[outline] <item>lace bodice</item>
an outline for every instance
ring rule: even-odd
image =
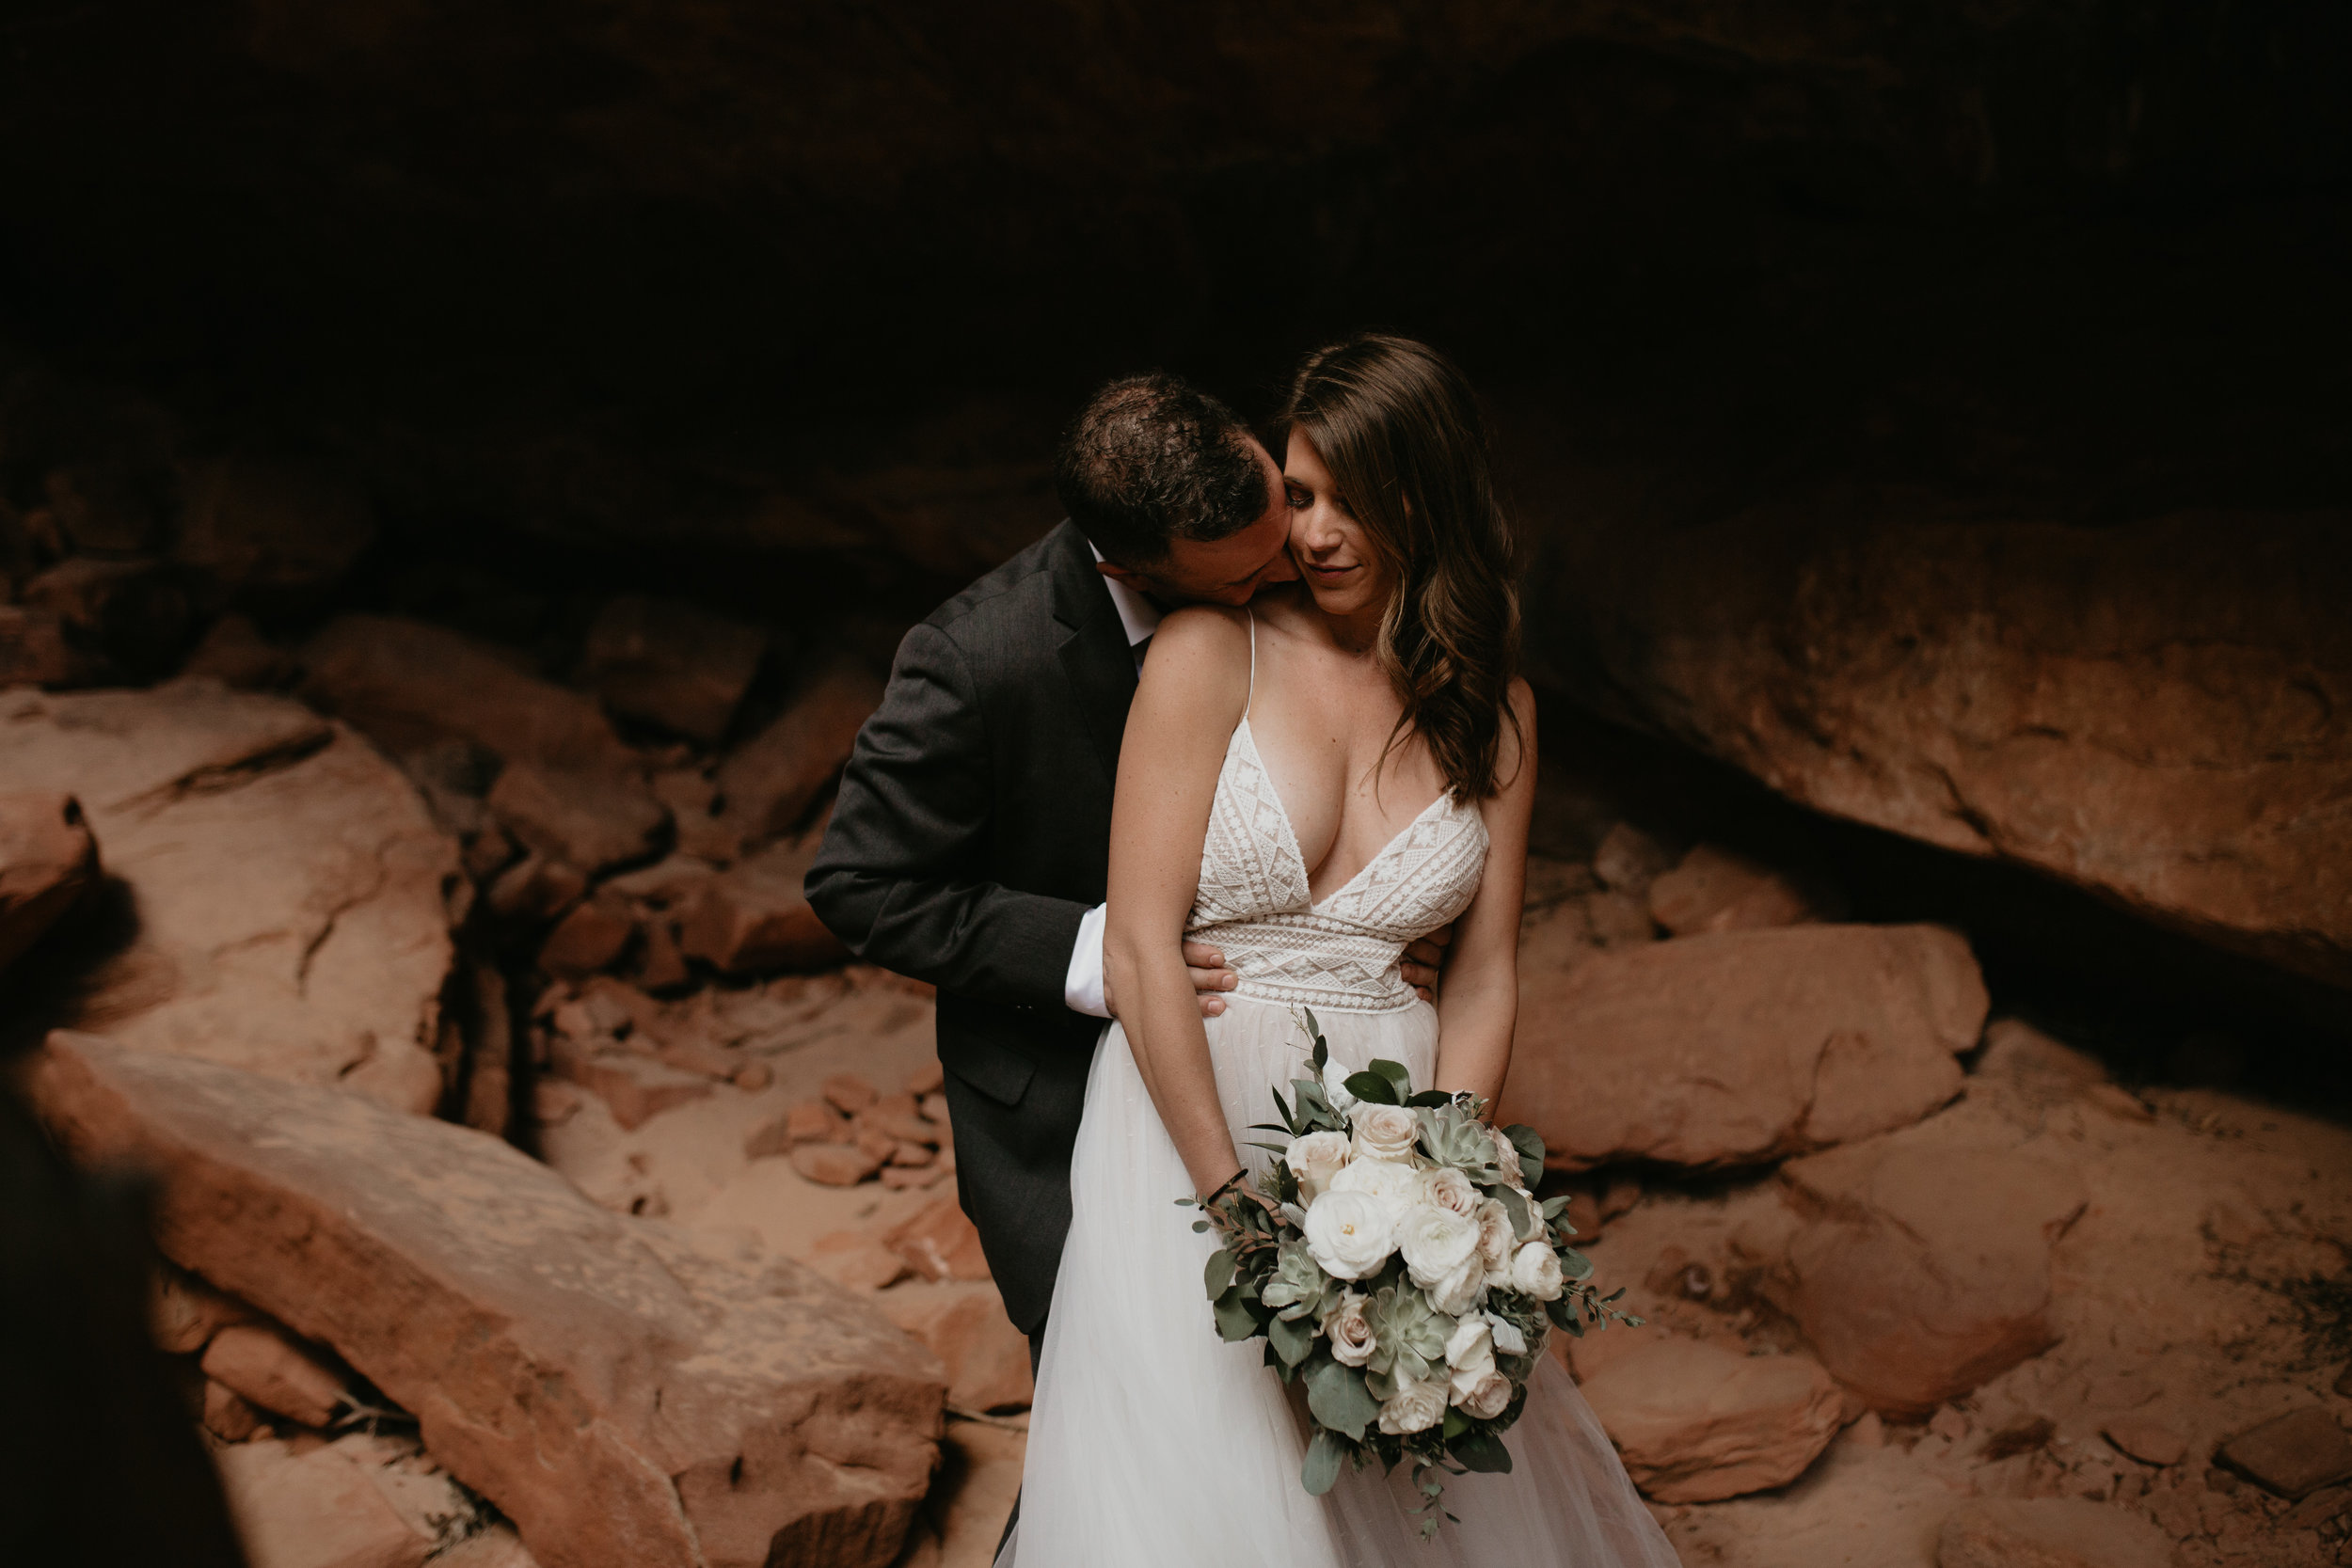
[[[1309,873],[1289,817],[1257,749],[1246,716],[1232,734],[1216,787],[1188,935],[1219,947],[1238,977],[1237,995],[1323,1009],[1380,1013],[1411,1006],[1418,998],[1399,974],[1398,958],[1406,944],[1458,917],[1473,897],[1483,870],[1488,837],[1480,812],[1448,794],[1432,802],[1347,883],[1319,903],[1310,896]]]

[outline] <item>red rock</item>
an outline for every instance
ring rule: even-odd
[[[930,1348],[948,1370],[950,1403],[955,1409],[977,1413],[1028,1408],[1034,1392],[1028,1340],[1011,1323],[992,1286],[912,1283],[885,1291],[877,1298],[882,1310],[898,1326]]]
[[[780,1115],[759,1125],[746,1137],[745,1155],[748,1159],[781,1153],[803,1143],[834,1143],[846,1141],[850,1134],[850,1121],[826,1101],[812,1100],[797,1102]]]
[[[681,950],[689,957],[703,959],[728,974],[747,974],[788,968],[814,968],[839,961],[848,952],[810,909],[803,890],[803,879],[819,845],[814,836],[806,841],[775,845],[708,882],[683,911],[679,931]]]
[[[63,620],[55,610],[0,603],[0,689],[16,686],[63,687],[85,684],[96,678],[99,672],[95,657],[69,642]]]
[[[885,1134],[869,1128],[861,1128],[856,1131],[854,1145],[860,1152],[873,1159],[877,1165],[889,1161],[898,1147],[898,1142]]]
[[[932,1092],[924,1095],[919,1105],[920,1115],[936,1129],[936,1140],[943,1143],[948,1141],[952,1129],[948,1104],[944,1093]]]
[[[2330,1411],[2314,1405],[2273,1418],[2229,1438],[2216,1450],[2215,1461],[2290,1502],[2352,1477],[2352,1442]]]
[[[553,1171],[491,1137],[342,1095],[60,1033],[35,1060],[33,1097],[64,1148],[80,1164],[135,1164],[158,1178],[154,1234],[164,1253],[339,1354],[419,1420],[423,1445],[451,1473],[498,1504],[547,1568],[747,1568],[793,1560],[882,1568],[896,1555],[931,1473],[945,1378],[931,1355],[799,1265],[718,1255],[688,1233],[600,1210]]]
[[[1573,641],[1574,656],[1557,661],[1571,696],[1604,715],[1661,731],[1740,768],[1806,806],[1958,851],[2027,865],[2172,926],[2341,985],[2352,981],[2352,819],[2340,806],[2352,709],[2344,697],[2352,658],[2343,608],[2352,597],[2344,514],[2185,513],[2122,524],[1991,523],[1880,515],[1866,502],[1671,531],[1579,527],[1574,558],[1556,561],[1550,603],[1530,613],[1532,658],[1552,657],[1546,637]]]
[[[27,608],[54,612],[62,623],[68,642],[96,656],[95,675],[110,681],[150,681],[168,672],[179,661],[193,617],[185,578],[171,563],[152,559],[111,560],[79,557],[61,562],[24,584],[18,597]]]
[[[819,1237],[812,1245],[806,1260],[808,1265],[849,1290],[881,1291],[908,1276],[911,1270],[905,1259],[865,1232],[842,1230]]]
[[[293,663],[286,652],[264,639],[250,617],[234,612],[221,616],[199,641],[181,667],[181,675],[214,679],[233,689],[269,689],[278,686],[292,673]]]
[[[98,847],[79,805],[71,795],[54,792],[0,794],[0,970],[33,944],[98,879],[100,867]]]
[[[74,554],[135,558],[151,553],[164,544],[166,531],[153,502],[134,475],[121,467],[97,464],[53,468],[43,479],[49,513]]]
[[[892,1150],[886,1162],[893,1166],[906,1168],[918,1168],[928,1166],[936,1162],[937,1150],[926,1144],[900,1141]]]
[[[632,1053],[600,1051],[559,1065],[561,1071],[605,1101],[616,1123],[625,1131],[633,1130],[662,1111],[710,1096],[713,1086],[710,1079],[700,1074],[682,1072]]]
[[[371,510],[363,493],[320,470],[236,457],[206,465],[192,476],[174,554],[180,561],[224,590],[274,600],[301,602],[342,580],[372,543],[376,532]]]
[[[741,1066],[734,1074],[733,1082],[737,1087],[748,1093],[759,1093],[770,1087],[773,1080],[772,1068],[766,1061],[754,1061]]]
[[[1766,1288],[1797,1323],[1829,1371],[1872,1407],[1890,1417],[1920,1417],[2048,1347],[2058,1337],[2049,1321],[2051,1245],[2084,1207],[2079,1180],[2045,1155],[1968,1140],[1978,1135],[1947,1117],[1925,1126],[1790,1162],[1780,1172],[1785,1196],[1804,1223],[1791,1241],[1785,1275],[1767,1276]]]
[[[219,1454],[220,1474],[253,1568],[421,1568],[438,1543],[414,1529],[358,1465],[336,1444],[298,1452],[284,1443],[261,1441],[230,1448]]]
[[[2173,1541],[2142,1515],[2106,1504],[2077,1498],[1980,1498],[1961,1504],[1946,1520],[1937,1541],[1937,1568],[2172,1568]]]
[[[854,1146],[829,1144],[803,1144],[790,1148],[788,1158],[795,1171],[807,1180],[828,1186],[853,1186],[875,1175],[882,1167],[882,1160]]]
[[[1963,1076],[1953,1055],[1976,1044],[1989,1003],[1972,955],[1958,934],[1935,927],[1816,926],[1709,934],[1593,956],[1566,968],[1543,958],[1558,923],[1536,927],[1522,970],[1519,1033],[1502,1114],[1536,1128],[1555,1166],[1571,1170],[1643,1159],[1692,1168],[1746,1165],[1878,1133],[1916,1120],[1959,1093]]]
[[[935,1059],[925,1063],[911,1073],[905,1085],[905,1091],[919,1101],[942,1091],[944,1087],[944,1068]]]
[[[758,668],[768,643],[765,631],[691,604],[626,594],[608,603],[592,623],[585,640],[580,674],[600,692],[608,708],[709,744],[722,740]]]
[[[774,838],[794,831],[847,761],[860,727],[879,705],[883,683],[866,668],[846,662],[830,666],[804,684],[780,717],[729,757],[720,769],[716,781],[727,818],[750,844]]]
[[[461,1119],[464,1124],[495,1136],[505,1137],[512,1124],[515,1086],[515,1045],[507,989],[502,974],[490,963],[475,962],[470,971],[472,1015],[469,1030],[469,1066]]]
[[[862,1113],[861,1124],[898,1141],[936,1146],[943,1138],[943,1129],[921,1115],[913,1096],[904,1093],[880,1099]]]
[[[485,900],[493,912],[509,919],[528,921],[551,920],[567,911],[587,890],[587,879],[569,863],[533,853],[507,867],[490,887]]]
[[[937,1161],[922,1167],[912,1167],[896,1164],[884,1165],[879,1173],[880,1181],[887,1189],[895,1191],[908,1190],[930,1184],[938,1180],[944,1174]]]
[[[637,779],[618,771],[551,768],[519,761],[507,764],[487,797],[488,808],[509,833],[530,849],[578,867],[591,875],[624,863],[644,858],[659,849],[668,826],[668,812]]]
[[[135,936],[85,980],[67,1022],[101,1022],[124,1043],[199,1056],[300,1081],[340,1085],[422,1112],[437,1103],[442,1087],[431,1050],[440,1037],[440,1002],[455,962],[451,932],[466,889],[453,842],[436,826],[415,786],[369,744],[286,698],[228,691],[208,682],[179,682],[151,690],[0,694],[0,773],[14,788],[74,792],[113,877],[126,883],[138,915]]]
[[[2143,1412],[2136,1412],[2110,1418],[2101,1430],[2117,1449],[2139,1462],[2162,1467],[2176,1465],[2185,1457],[2187,1447],[2186,1435],[2161,1416]]]
[[[301,650],[303,697],[396,751],[454,734],[499,756],[555,768],[623,772],[635,763],[592,699],[517,671],[502,655],[461,634],[420,622],[377,615],[347,615],[333,621]]]
[[[193,1354],[204,1349],[215,1332],[227,1325],[253,1321],[257,1316],[249,1307],[215,1290],[201,1279],[166,1262],[159,1266],[150,1300],[149,1323],[151,1337],[158,1349],[171,1354]]]
[[[941,1197],[898,1225],[883,1237],[884,1243],[908,1260],[921,1274],[930,1279],[976,1281],[992,1277],[976,1227],[952,1197]]]
[[[580,1091],[576,1085],[550,1080],[541,1080],[533,1085],[532,1090],[532,1120],[542,1127],[559,1125],[577,1113],[580,1104]]]
[[[1645,894],[1652,881],[1675,863],[1674,854],[1647,833],[1629,823],[1620,822],[1610,829],[1597,847],[1592,867],[1602,883],[1612,890],[1639,896]]]
[[[672,921],[656,913],[642,922],[644,939],[634,971],[636,981],[648,991],[671,991],[689,985],[692,976]]]
[[[1804,1354],[1751,1356],[1692,1338],[1646,1336],[1583,1378],[1582,1390],[1643,1495],[1665,1504],[1711,1501],[1786,1484],[1804,1471],[1842,1427],[1842,1402],[1835,1382],[1820,1365]]]
[[[844,1115],[854,1116],[878,1102],[879,1096],[872,1085],[860,1074],[841,1073],[829,1077],[820,1087],[824,1099]]]
[[[242,1396],[222,1384],[207,1379],[200,1420],[205,1429],[226,1443],[241,1443],[249,1439],[267,1423],[264,1413]]]
[[[541,972],[553,976],[581,978],[607,968],[620,958],[637,930],[633,911],[625,901],[600,893],[575,905],[549,933],[537,956]]]
[[[1708,843],[1695,847],[1675,868],[1658,877],[1647,890],[1648,912],[1659,926],[1678,936],[1712,931],[1773,927],[1805,923],[1818,917],[1807,896],[1790,879],[1757,861]]]
[[[326,1427],[349,1401],[341,1373],[314,1352],[270,1325],[248,1323],[223,1327],[213,1336],[200,1363],[206,1375],[264,1410],[309,1427]]]

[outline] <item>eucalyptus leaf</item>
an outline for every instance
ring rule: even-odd
[[[1491,1189],[1492,1196],[1501,1201],[1513,1226],[1515,1238],[1522,1242],[1531,1238],[1533,1227],[1527,1204],[1518,1190],[1506,1184],[1500,1184]]]
[[[1485,1473],[1509,1473],[1513,1466],[1510,1453],[1499,1436],[1489,1431],[1479,1431],[1450,1444],[1452,1457],[1467,1470]]]
[[[1204,1283],[1208,1299],[1214,1303],[1232,1285],[1236,1270],[1236,1259],[1231,1249],[1219,1249],[1208,1260],[1204,1269]]]
[[[1380,1405],[1366,1387],[1363,1372],[1326,1357],[1315,1360],[1305,1373],[1311,1413],[1323,1427],[1352,1439],[1359,1437],[1367,1425],[1376,1420]]]
[[[1574,1249],[1562,1249],[1559,1255],[1564,1275],[1568,1281],[1577,1282],[1589,1278],[1594,1272],[1594,1265],[1584,1254]]]
[[[1344,1081],[1344,1087],[1362,1102],[1392,1105],[1398,1103],[1397,1094],[1394,1086],[1389,1079],[1374,1071],[1366,1070],[1349,1075]]]
[[[1293,1320],[1278,1315],[1266,1324],[1266,1331],[1270,1345],[1287,1366],[1296,1366],[1310,1354],[1315,1344],[1315,1332],[1312,1323],[1304,1319]]]
[[[1351,1450],[1345,1440],[1327,1431],[1319,1431],[1312,1437],[1302,1465],[1301,1481],[1305,1491],[1311,1496],[1320,1496],[1329,1491],[1338,1480],[1343,1464]]]
[[[1259,1333],[1259,1322],[1243,1300],[1239,1289],[1228,1291],[1216,1299],[1215,1306],[1216,1323],[1220,1337],[1228,1342],[1241,1342]]]

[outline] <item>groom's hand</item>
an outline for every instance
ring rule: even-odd
[[[1414,988],[1422,1000],[1434,1002],[1446,948],[1454,939],[1454,927],[1450,924],[1407,945],[1401,958],[1401,973],[1406,981]]]
[[[1223,957],[1216,948],[1188,941],[1182,944],[1184,958],[1204,1018],[1219,1017],[1227,1007],[1221,992],[1232,990],[1238,983],[1238,974],[1224,966]],[[1116,1014],[1116,1004],[1107,967],[1104,976],[1104,1000],[1105,1007]]]

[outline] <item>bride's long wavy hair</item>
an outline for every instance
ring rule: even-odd
[[[1518,665],[1520,633],[1511,529],[1495,497],[1486,427],[1468,380],[1448,359],[1422,342],[1391,335],[1362,333],[1309,354],[1294,378],[1279,425],[1308,437],[1395,581],[1379,626],[1375,656],[1399,693],[1404,710],[1382,758],[1417,733],[1459,800],[1476,800],[1497,794],[1503,725],[1523,740],[1508,692]]]

